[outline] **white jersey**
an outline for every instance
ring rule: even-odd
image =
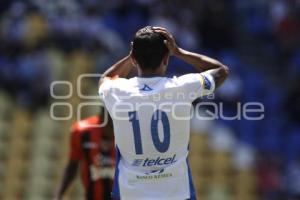
[[[215,89],[213,78],[209,73],[194,73],[172,78],[162,77],[137,77],[129,79],[120,78],[114,79],[105,78],[99,89],[99,94],[111,116],[113,120],[114,127],[115,141],[118,154],[114,185],[112,193],[114,198],[125,200],[173,200],[196,199],[196,197],[187,160],[190,131],[190,126],[191,104],[194,99],[211,93]]]

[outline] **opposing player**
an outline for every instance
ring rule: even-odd
[[[190,128],[191,103],[194,99],[211,93],[224,82],[228,74],[228,68],[219,62],[211,58],[184,50],[178,47],[173,37],[166,29],[159,27],[146,27],[139,30],[135,35],[130,54],[115,64],[106,71],[100,81],[99,93],[112,117],[114,125],[115,140],[117,152],[117,163],[112,195],[115,199],[130,200],[174,200],[197,199],[194,189],[187,159]],[[169,56],[174,56],[194,66],[199,72],[171,78],[165,77]],[[127,74],[135,65],[138,69],[138,77],[127,79]]]
[[[115,153],[112,124],[110,119],[108,117],[108,122],[106,126],[99,126],[105,123],[102,110],[102,115],[90,117],[76,123],[72,126],[71,135],[69,161],[66,167],[57,192],[54,199],[56,200],[60,200],[68,187],[74,179],[79,167],[81,174],[81,178],[85,191],[85,200],[107,200],[111,199],[111,194],[112,184],[115,168]]]

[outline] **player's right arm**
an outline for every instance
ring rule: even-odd
[[[129,54],[114,64],[105,71],[101,77],[99,81],[99,88],[105,80],[109,80],[120,77],[121,78],[126,78],[131,71],[133,70],[134,66],[132,59],[132,50],[130,50]],[[131,47],[132,49],[132,46]]]
[[[219,87],[225,80],[227,77],[229,73],[229,71],[228,67],[224,65],[220,62],[212,58],[199,54],[187,51],[178,47],[173,36],[164,28],[158,27],[154,27],[154,30],[159,33],[163,34],[167,39],[165,42],[167,47],[168,47],[170,54],[178,58],[195,67],[200,73],[203,72],[212,76],[214,80],[215,84],[215,88]]]

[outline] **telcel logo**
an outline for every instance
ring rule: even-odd
[[[132,165],[135,166],[139,166],[141,165],[145,167],[158,166],[172,164],[176,162],[178,160],[175,160],[176,154],[175,154],[171,157],[164,158],[158,157],[154,159],[147,158],[145,159],[138,159],[134,160]]]

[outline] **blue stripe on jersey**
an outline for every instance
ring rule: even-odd
[[[121,159],[121,155],[119,150],[117,146],[116,147],[116,166],[115,170],[114,181],[111,195],[112,197],[112,198],[116,199],[120,199],[119,181],[119,168],[118,170],[120,159]]]
[[[192,177],[189,165],[188,159],[187,157],[186,162],[188,169],[189,186],[190,194],[190,199],[188,200],[196,200],[196,194],[192,179]]]

